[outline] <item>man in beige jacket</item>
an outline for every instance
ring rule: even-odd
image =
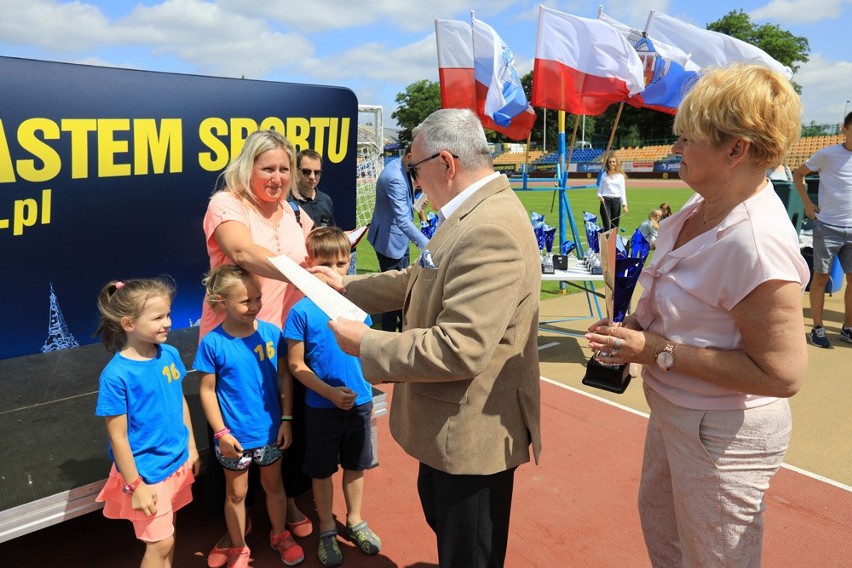
[[[537,341],[540,282],[540,262],[535,238],[526,211],[510,187],[506,177],[493,171],[490,153],[480,121],[469,110],[445,109],[434,112],[415,131],[408,171],[443,220],[418,261],[405,270],[343,279],[347,297],[369,313],[403,309],[403,332],[386,333],[346,319],[329,323],[344,351],[360,357],[365,377],[373,383],[396,382],[390,413],[391,433],[404,450],[420,462],[418,489],[426,519],[436,533],[440,566],[466,568],[502,566],[505,559],[515,467],[530,460],[530,445],[537,462],[540,449],[540,395]]]

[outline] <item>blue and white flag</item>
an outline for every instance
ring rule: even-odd
[[[522,87],[520,79],[514,65],[514,57],[511,51],[495,30],[483,22],[472,17],[474,64],[477,91],[483,87],[487,90],[484,111],[499,126],[508,126],[515,117],[531,110]]]
[[[599,10],[598,18],[619,31],[635,49],[643,63],[644,69],[645,87],[643,91],[627,100],[631,105],[649,108],[674,115],[680,103],[688,90],[697,79],[700,69],[682,49],[650,37],[645,33],[621,23]]]

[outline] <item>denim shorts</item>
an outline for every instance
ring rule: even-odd
[[[244,450],[241,457],[237,458],[230,458],[222,456],[218,442],[215,445],[215,452],[218,462],[226,469],[233,471],[239,471],[247,469],[252,462],[262,466],[271,465],[281,458],[283,452],[277,444],[271,444],[257,448]]]
[[[323,479],[332,475],[338,470],[338,462],[344,470],[361,471],[371,468],[373,460],[371,437],[371,422],[373,405],[370,401],[346,411],[335,408],[305,408],[306,448],[303,469],[305,474],[316,479]]]
[[[827,274],[831,272],[834,256],[838,256],[843,273],[852,273],[852,227],[840,227],[824,224],[817,220],[814,225],[813,234],[813,268],[815,273]]]

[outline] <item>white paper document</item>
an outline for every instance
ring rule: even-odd
[[[416,212],[420,213],[423,209],[426,202],[428,198],[425,192],[421,191],[418,196],[413,203],[413,208]]]
[[[362,321],[366,320],[368,314],[285,255],[275,257],[268,257],[269,261],[294,285],[316,304],[330,319],[334,320],[340,317],[347,319]]]
[[[355,229],[347,233],[347,236],[351,247],[355,247],[358,243],[364,236],[367,232],[369,228],[369,224]]]

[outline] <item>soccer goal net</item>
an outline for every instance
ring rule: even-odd
[[[365,105],[359,105],[357,174],[356,187],[356,226],[361,227],[370,222],[374,208],[376,181],[383,167],[383,115],[381,106]]]

